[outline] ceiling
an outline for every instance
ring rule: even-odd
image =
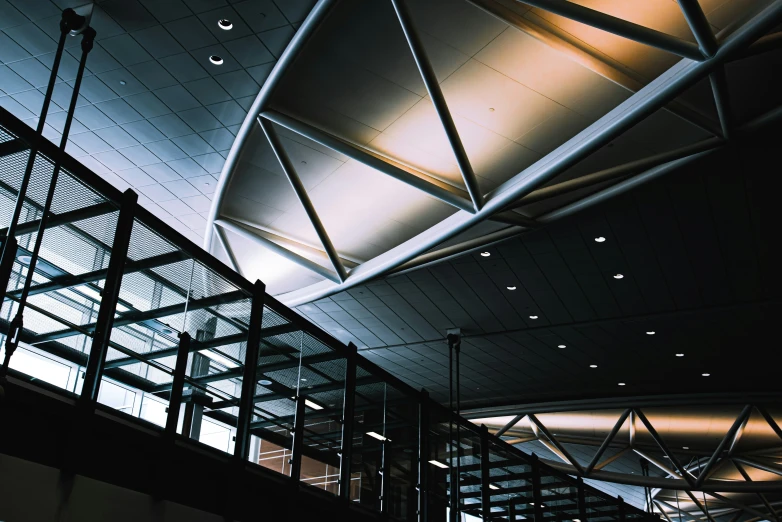
[[[92,9],[91,25],[97,32],[96,43],[88,58],[67,151],[119,189],[133,188],[139,195],[139,202],[196,243],[201,243],[214,189],[226,155],[253,99],[314,0],[165,0],[109,0],[90,2],[83,0],[0,0],[0,105],[35,128],[37,124],[59,34],[58,27],[62,9],[72,7],[82,11]],[[67,42],[44,132],[46,137],[58,144],[80,57],[80,37],[70,37]],[[217,22],[224,17],[234,22],[231,31],[219,30]],[[215,53],[225,60],[219,67],[208,60]]]

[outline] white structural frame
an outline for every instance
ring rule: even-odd
[[[522,233],[537,225],[552,222],[632,188],[708,153],[733,134],[723,68],[724,63],[751,50],[750,46],[782,21],[782,0],[774,1],[719,42],[711,32],[696,1],[682,0],[681,6],[700,47],[596,11],[577,8],[575,4],[558,0],[536,0],[527,2],[548,10],[559,9],[564,16],[636,41],[687,56],[581,132],[541,159],[487,194],[476,193],[473,173],[426,56],[402,0],[390,0],[393,4],[410,47],[450,142],[464,179],[469,198],[462,198],[463,190],[439,186],[425,173],[416,172],[370,151],[359,151],[367,164],[381,162],[386,164],[375,168],[425,192],[458,208],[457,212],[429,229],[380,255],[348,271],[341,264],[339,255],[331,244],[313,207],[307,208],[308,197],[297,192],[335,268],[335,274],[323,281],[276,297],[289,306],[296,306],[319,299],[400,270],[407,270],[477,249]],[[704,77],[710,77],[720,119],[721,139],[701,144],[705,149],[655,165],[646,170],[587,197],[535,219],[509,210],[544,184],[618,137],[648,116],[672,103],[678,95]],[[231,148],[220,176],[207,223],[204,248],[211,251],[217,226],[226,228],[220,210],[243,149],[260,117],[267,120],[265,130],[272,129],[272,121],[281,124],[281,118],[269,110],[275,89],[288,69],[339,0],[319,0],[284,51],[252,105]],[[479,239],[432,252],[437,246],[489,218],[508,223],[509,227]],[[751,130],[782,115],[782,111],[777,109],[740,130]],[[294,254],[287,258],[324,276],[323,268]],[[296,172],[286,172],[295,189]],[[287,250],[278,245],[278,253],[286,254]],[[359,148],[334,137],[349,147]]]

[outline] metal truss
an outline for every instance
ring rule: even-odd
[[[711,520],[728,515],[754,516],[759,520],[779,520],[778,509],[773,507],[782,501],[770,502],[766,494],[782,492],[782,480],[753,481],[747,470],[754,469],[782,476],[782,467],[776,464],[782,449],[782,430],[764,404],[779,403],[779,397],[757,396],[760,402],[743,403],[743,407],[713,450],[698,449],[695,441],[682,450],[673,451],[670,445],[658,432],[644,412],[650,408],[688,405],[721,404],[738,405],[752,397],[719,395],[694,397],[688,402],[688,397],[628,398],[610,404],[605,401],[581,401],[572,405],[562,404],[558,412],[624,407],[607,435],[601,440],[586,435],[556,434],[540,420],[540,414],[552,411],[544,405],[526,407],[505,425],[495,430],[495,435],[504,437],[507,442],[524,449],[523,443],[535,441],[541,443],[562,462],[543,460],[556,469],[575,476],[642,487],[649,489],[650,510],[657,509],[666,519],[696,516]],[[603,469],[633,452],[665,474],[661,477],[607,471]],[[744,451],[739,450],[739,441],[753,436],[745,430],[751,417],[772,430],[778,444]],[[589,462],[578,462],[568,451],[568,445],[596,448]],[[744,480],[720,479],[714,475],[719,471],[738,472]],[[679,499],[695,505],[700,513],[685,512],[678,507]],[[756,496],[760,503],[751,505],[736,499],[736,494],[744,494],[743,499],[750,493]],[[654,443],[638,441],[636,434],[642,427]],[[676,498],[676,505],[660,497],[661,491]],[[529,427],[513,429],[526,418],[529,422]],[[621,441],[618,435],[624,428],[627,438]],[[474,412],[471,416],[481,415],[487,412]],[[685,465],[681,457],[690,458]],[[609,448],[612,455],[605,456]],[[507,411],[519,410],[511,407]]]
[[[779,108],[737,130],[733,122],[723,63],[779,47],[780,35],[765,35],[782,20],[782,0],[776,0],[723,38],[712,32],[696,0],[680,0],[680,7],[699,45],[569,2],[554,0],[525,0],[525,3],[679,56],[683,59],[659,77],[647,83],[551,27],[532,24],[493,0],[466,0],[635,94],[568,141],[488,194],[482,194],[456,128],[404,0],[391,0],[416,64],[442,124],[462,174],[465,189],[447,184],[433,176],[270,109],[274,94],[281,79],[339,0],[319,0],[276,64],[249,111],[226,160],[211,208],[203,247],[209,251],[216,234],[235,264],[218,227],[248,237],[327,279],[322,282],[278,297],[292,307],[362,284],[374,278],[431,264],[519,235],[535,227],[558,220],[674,170],[741,136],[781,117]],[[453,215],[428,230],[394,248],[349,270],[332,244],[273,128],[277,124],[384,173],[458,209]],[[219,213],[243,148],[256,124],[261,126],[320,239],[333,270],[291,251],[276,240],[256,236],[252,230],[223,218]],[[547,182],[600,149],[656,111],[664,109],[716,135],[699,144],[601,171],[556,185],[540,188]],[[675,98],[705,76],[710,78],[719,118],[719,129],[707,118]],[[605,181],[617,181],[611,186],[542,216],[530,216],[516,210],[533,201],[541,201]],[[511,226],[478,238],[435,251],[435,247],[485,220],[495,220]]]

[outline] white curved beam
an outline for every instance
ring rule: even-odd
[[[782,17],[782,0],[775,0],[724,40],[713,57],[700,62],[684,59],[580,133],[528,168],[518,174],[487,195],[484,206],[475,215],[461,210],[420,234],[354,269],[341,285],[326,281],[277,297],[288,306],[296,306],[358,285],[385,274],[492,216],[596,151],[662,107],[699,80],[707,76],[732,55],[741,51],[774,27]],[[238,135],[221,176],[208,224],[217,219],[221,202],[236,164],[239,153],[257,116],[266,108],[274,88],[287,68],[333,4],[333,1],[321,0],[307,18],[278,63],[252,107]],[[211,247],[212,231],[208,226],[205,241],[205,248]]]

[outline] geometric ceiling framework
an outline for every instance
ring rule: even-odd
[[[726,63],[742,59],[769,44],[758,40],[777,26],[782,8],[780,2],[680,2],[658,2],[644,10],[619,1],[573,3],[542,0],[528,3],[466,0],[362,2],[319,2],[301,27],[251,107],[224,166],[207,224],[205,247],[251,278],[261,277],[272,293],[291,306],[307,303],[388,274],[467,251],[544,225],[685,165],[758,126],[733,114]]]
[[[0,0],[0,106],[32,126],[36,127],[58,39],[57,29],[62,10],[69,7],[91,12],[91,25],[98,32],[81,89],[66,151],[121,190],[134,188],[142,205],[199,245],[202,241],[205,221],[223,161],[253,100],[275,62],[312,6],[313,0],[103,0]],[[79,51],[79,38],[68,38],[43,135],[53,141],[59,140],[76,73]],[[217,24],[222,18],[232,22],[232,30],[222,30]],[[212,64],[209,59],[214,54],[223,59],[222,65]]]

